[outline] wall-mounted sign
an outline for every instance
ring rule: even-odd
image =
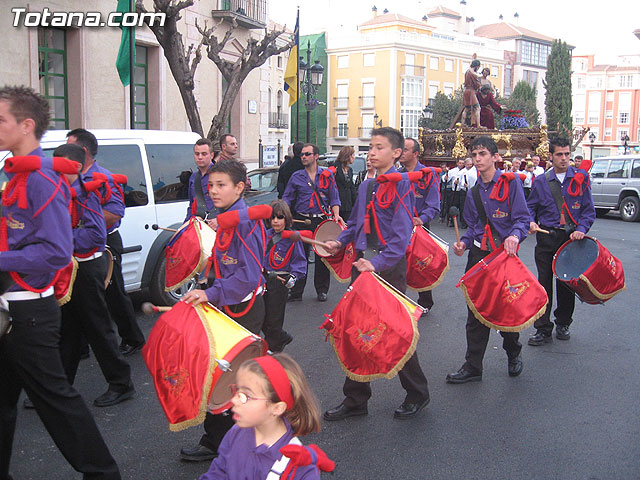
[[[248,103],[248,113],[252,114],[256,114],[257,112],[257,102],[254,100],[249,100]]]

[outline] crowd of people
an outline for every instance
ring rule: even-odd
[[[527,343],[535,347],[550,342],[555,323],[556,338],[568,341],[574,306],[574,294],[557,285],[557,305],[552,322],[553,280],[551,266],[553,255],[565,241],[583,239],[596,218],[589,186],[570,196],[568,188],[577,171],[570,163],[570,143],[563,138],[552,138],[549,145],[551,166],[544,172],[535,156],[513,170],[525,173],[527,181],[514,174],[504,199],[491,194],[502,177],[498,148],[492,138],[477,136],[469,148],[470,158],[458,161],[456,167],[412,183],[407,174],[429,170],[420,162],[421,144],[391,127],[373,129],[365,170],[353,181],[354,148],[344,147],[331,167],[318,166],[318,145],[295,143],[278,176],[278,199],[269,206],[248,207],[242,198],[247,187],[247,168],[234,157],[239,147],[233,134],[222,135],[217,159],[211,141],[200,138],[193,147],[195,170],[189,181],[189,201],[185,221],[197,215],[220,235],[212,254],[212,275],[201,279],[200,286],[184,295],[182,301],[194,305],[210,302],[255,335],[263,334],[273,354],[248,361],[237,371],[233,392],[231,414],[206,414],[201,441],[180,451],[181,459],[193,461],[213,460],[203,480],[230,478],[278,478],[315,479],[331,463],[314,449],[315,464],[293,468],[280,449],[301,445],[297,437],[320,429],[320,409],[296,361],[282,351],[295,339],[285,330],[287,302],[301,301],[308,275],[311,248],[286,232],[315,229],[327,219],[342,225],[340,236],[325,242],[329,254],[336,254],[353,242],[356,255],[352,268],[352,283],[362,272],[376,272],[401,293],[407,290],[407,250],[414,228],[428,228],[436,218],[449,222],[449,207],[457,207],[464,234],[452,247],[458,257],[469,251],[466,271],[501,245],[511,257],[529,234],[537,232],[535,256],[539,279],[550,301]],[[68,133],[68,142],[55,150],[53,160],[45,155],[39,142],[50,120],[48,103],[27,87],[0,88],[0,149],[14,153],[4,166],[10,181],[3,195],[2,224],[0,228],[0,272],[11,272],[12,281],[1,295],[13,320],[11,331],[0,337],[0,480],[8,479],[19,393],[24,389],[52,438],[70,464],[86,478],[120,479],[119,469],[81,396],[72,386],[85,340],[91,345],[109,388],[93,402],[97,407],[110,407],[135,396],[126,356],[138,352],[145,343],[120,277],[122,242],[116,228],[125,211],[118,175],[96,164],[97,142],[91,132],[79,128]],[[457,384],[482,380],[482,363],[490,331],[469,308],[466,327],[467,349],[463,366],[446,376],[447,383]],[[416,352],[412,354],[398,373],[406,395],[392,415],[401,421],[413,418],[427,406],[432,398]],[[327,422],[366,414],[372,386],[346,377],[343,386],[344,400],[322,414]],[[70,263],[77,264],[76,285],[70,301],[59,309],[52,285]],[[502,332],[509,376],[520,376],[524,366],[518,333]],[[328,301],[330,271],[319,259],[314,264],[314,288],[319,302]],[[108,244],[114,255],[114,280],[104,289],[105,251]],[[434,306],[432,290],[419,293],[418,302],[426,316]],[[381,190],[382,180],[394,174],[405,176]]]

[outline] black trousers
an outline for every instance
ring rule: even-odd
[[[453,190],[447,189],[445,192],[445,203],[444,208],[446,223],[453,222],[452,217],[449,216],[449,210],[451,206],[454,206],[454,201],[455,193]]]
[[[463,216],[466,200],[467,191],[461,190],[454,192],[454,205],[458,208],[460,213],[458,220],[460,224],[463,228],[468,228],[464,220],[464,216]]]
[[[114,262],[111,280],[106,290],[106,298],[109,311],[111,317],[117,326],[118,332],[124,343],[134,346],[145,344],[145,337],[137,322],[132,302],[125,290],[125,285],[122,273],[122,258],[123,246],[122,239],[119,232],[115,231],[107,236],[107,243],[112,253]]]
[[[434,303],[432,293],[432,289],[427,291],[419,292],[418,297],[418,304],[423,307],[430,309],[433,307]],[[427,223],[423,225],[425,228],[430,229],[430,225],[431,224]]]
[[[234,423],[231,415],[225,414],[214,414],[207,412],[204,422],[204,427],[205,433],[201,438],[199,444],[217,453],[218,447],[224,436],[232,427]],[[233,319],[238,323],[253,333],[259,335],[263,325],[265,310],[265,306],[263,296],[261,295],[256,298],[252,307],[244,316]],[[231,311],[236,312],[241,312],[247,305],[247,301],[238,305],[230,306]]]
[[[330,271],[317,255],[314,265],[314,284],[316,293],[327,293],[330,285]],[[309,218],[311,221],[311,225],[306,225],[302,223],[295,222],[293,227],[297,230],[309,230],[313,232],[324,219],[320,217],[315,217],[313,218]],[[308,276],[307,274],[304,278],[298,280],[295,285],[291,290],[291,294],[294,296],[300,296],[303,294]],[[311,246],[305,242],[303,246],[304,247],[305,255],[308,261],[311,250]],[[307,220],[307,217],[296,215],[297,219]]]
[[[41,299],[9,302],[10,314],[13,320],[12,331],[0,339],[0,425],[0,480],[8,479],[9,468],[17,415],[17,403],[21,390],[25,389],[46,429],[61,452],[75,470],[84,473],[84,479],[120,480],[120,472],[106,445],[88,408],[80,395],[69,383],[61,362],[59,349],[60,335],[60,312],[54,295]]]
[[[265,338],[270,350],[276,352],[282,351],[282,345],[284,338],[283,324],[284,322],[288,290],[280,280],[276,278],[268,278],[266,286],[266,291],[264,295],[265,314],[262,328]],[[288,279],[288,274],[281,274],[282,278]]]
[[[62,361],[69,383],[73,384],[80,359],[84,336],[91,347],[102,372],[111,390],[119,392],[127,391],[132,386],[130,366],[124,359],[118,348],[118,343],[115,327],[109,315],[105,298],[104,280],[107,268],[107,259],[105,255],[99,258],[79,263],[71,300],[62,307],[60,351]]]
[[[429,398],[428,382],[421,368],[418,357],[417,352],[416,351],[406,363],[398,375],[402,386],[406,390],[405,403],[419,403]],[[366,405],[372,394],[371,389],[370,382],[358,382],[346,377],[343,387],[343,391],[345,398],[343,402],[346,407],[350,408],[354,408]],[[380,276],[400,291],[404,293],[407,287],[406,282],[406,257],[403,257],[395,266],[390,269],[379,273]],[[356,279],[359,274],[358,269],[352,268],[352,283]],[[359,257],[362,256],[360,252]]]
[[[569,234],[564,230],[541,227],[550,231],[550,234],[536,233],[537,243],[535,249],[535,259],[538,272],[538,280],[545,290],[549,300],[544,315],[535,321],[534,326],[538,331],[541,331],[547,335],[551,335],[553,328],[553,324],[550,320],[550,316],[553,302],[553,274],[552,267],[553,257],[561,245],[569,240]],[[556,279],[557,308],[554,310],[555,323],[560,326],[569,326],[572,322],[572,317],[575,306],[575,297],[574,292]]]
[[[477,320],[472,311],[468,308],[468,313],[466,327],[467,349],[465,357],[464,369],[477,374],[481,374],[483,370],[482,363],[488,342],[491,329]],[[514,358],[520,353],[522,346],[519,341],[519,332],[506,332],[500,331],[500,334],[503,338],[503,348],[506,352],[509,359]],[[491,252],[482,250],[476,246],[472,246],[469,252],[467,266],[466,264],[465,273],[479,261]]]

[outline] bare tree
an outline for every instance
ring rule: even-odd
[[[156,37],[163,50],[173,76],[179,89],[191,128],[195,132],[204,137],[204,131],[200,114],[194,93],[195,84],[194,79],[197,67],[202,58],[202,47],[205,46],[207,56],[218,68],[227,84],[218,113],[213,118],[206,137],[214,141],[220,136],[226,120],[230,115],[233,104],[242,84],[252,70],[264,64],[268,58],[290,49],[294,44],[293,38],[278,47],[277,42],[278,38],[285,33],[284,28],[270,31],[266,28],[262,39],[249,38],[244,49],[234,62],[222,57],[223,50],[237,29],[237,24],[234,18],[231,25],[220,41],[214,34],[220,23],[209,28],[206,23],[201,27],[196,21],[196,27],[201,35],[199,45],[191,44],[185,49],[182,35],[178,30],[178,22],[181,18],[181,11],[193,5],[194,0],[153,0],[154,12],[167,15],[163,27],[147,21],[147,24]],[[136,12],[147,12],[143,4],[143,0],[136,0]]]

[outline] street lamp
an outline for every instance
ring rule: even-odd
[[[374,125],[381,129],[382,125],[382,120],[380,119],[379,121],[379,117],[377,113],[375,113],[374,116]]]
[[[596,139],[596,137],[595,133],[591,132],[590,134],[589,132],[589,140],[591,144],[590,146],[591,150],[590,159],[593,160],[593,153],[594,143]]]
[[[424,108],[422,112],[421,126],[424,128],[428,128],[430,124],[430,122],[433,117],[433,109],[430,104],[427,104]]]
[[[306,118],[306,142],[310,143],[310,112],[316,108],[319,103],[316,97],[320,86],[323,80],[324,67],[320,64],[319,60],[315,60],[313,65],[311,65],[310,54],[311,56],[310,45],[310,41],[308,41],[307,48],[306,62],[300,57],[299,67],[303,72],[303,78],[301,82],[301,90],[306,96],[306,109],[307,113]]]
[[[629,137],[628,134],[625,134],[625,135],[621,137],[621,139],[624,143],[624,155],[626,155],[627,154]]]

